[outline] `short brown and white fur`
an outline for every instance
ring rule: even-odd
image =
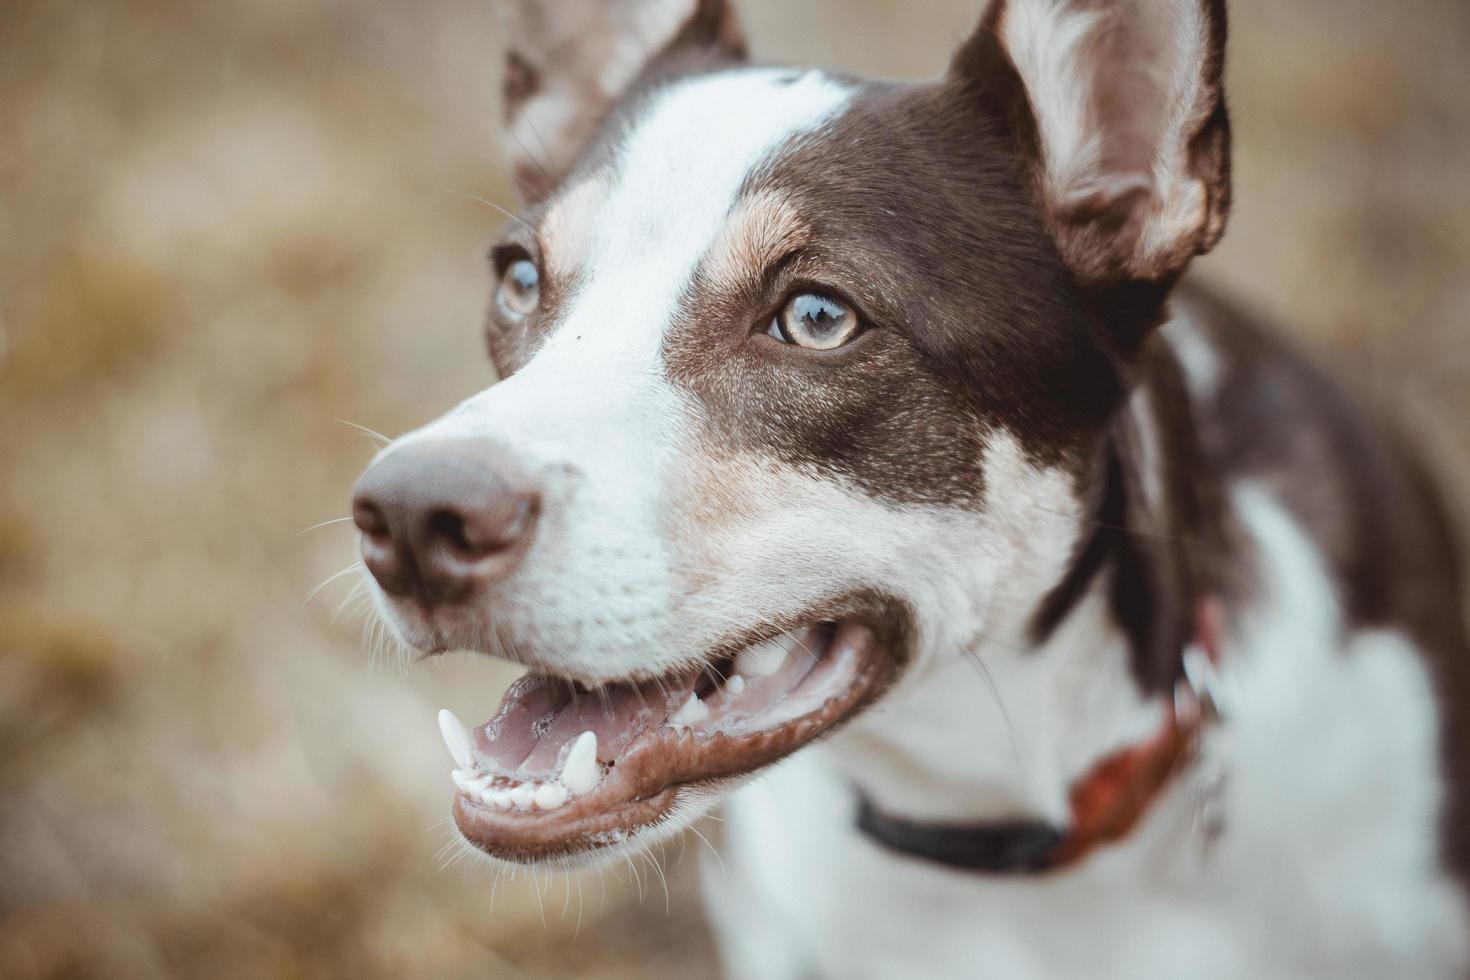
[[[814,622],[862,621],[882,645],[884,678],[851,714],[777,765],[726,760],[723,778],[669,787],[659,818],[633,832],[504,850],[510,860],[592,861],[669,837],[718,804],[724,808],[722,861],[705,888],[726,971],[734,977],[1466,977],[1470,972],[1470,666],[1447,516],[1406,446],[1270,334],[1179,276],[1222,236],[1231,201],[1229,128],[1222,86],[1226,22],[1224,0],[995,0],[938,81],[878,84],[816,70],[750,66],[734,13],[722,0],[507,0],[506,146],[526,203],[494,253],[497,281],[520,259],[539,270],[534,308],[494,301],[485,331],[502,381],[385,449],[374,470],[430,447],[467,447],[536,501],[512,562],[458,592],[377,589],[379,610],[406,642],[425,651],[463,647],[517,660],[586,689],[674,673]],[[1150,735],[1175,688],[1202,598],[1224,608],[1218,685],[1225,717],[1204,730],[1198,758],[1166,786],[1131,834],[1060,870],[1021,877],[956,870],[883,848],[854,827],[858,798],[905,820],[943,824],[1026,818],[1067,825],[1069,788],[1103,757]],[[863,320],[863,331],[835,350],[807,350],[767,334],[774,311],[800,290],[836,297]],[[473,841],[497,855],[494,832]]]

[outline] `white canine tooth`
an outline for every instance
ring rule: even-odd
[[[457,766],[461,769],[470,769],[475,767],[475,763],[470,734],[465,725],[448,709],[441,709],[438,718],[441,734]]]
[[[726,680],[725,687],[729,692],[736,695],[741,694],[745,690],[746,684],[745,680],[740,674],[734,674]]]
[[[738,673],[758,677],[767,677],[776,674],[785,662],[788,652],[780,639],[744,649],[736,658],[735,667]]]
[[[532,807],[537,786],[530,782],[523,782],[510,789],[508,795],[509,801],[518,811],[529,811]]]
[[[534,792],[533,800],[536,808],[542,810],[552,810],[558,808],[566,802],[568,794],[566,788],[558,784],[548,783],[542,785]]]
[[[589,792],[597,783],[599,776],[599,770],[596,757],[598,743],[595,732],[588,730],[579,735],[569,751],[563,766],[560,779],[568,791],[574,795],[579,795]]]
[[[709,714],[709,708],[695,694],[691,693],[688,699],[669,719],[670,724],[691,725],[707,718]]]

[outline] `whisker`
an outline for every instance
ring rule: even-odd
[[[505,132],[512,138],[525,154],[535,165],[547,182],[548,186],[552,185],[554,182],[541,162],[529,149],[521,139],[514,132],[512,128],[508,127],[503,127]]]
[[[357,571],[363,567],[361,562],[355,562],[347,567],[329,576],[310,591],[302,602],[303,607],[310,603],[312,599],[331,583],[347,575]]]
[[[514,221],[520,225],[534,236],[537,230],[521,218],[505,208],[487,199],[470,193],[467,197],[493,209]]]
[[[813,652],[799,636],[797,633],[789,633],[785,635],[795,642],[812,662],[815,665],[819,660],[819,656]]]
[[[667,878],[659,861],[650,851],[645,848],[642,853],[643,858],[650,864],[659,877],[665,896],[665,915],[671,914],[671,898]]]
[[[540,871],[534,864],[531,868],[532,879],[531,884],[532,890],[535,895],[537,904],[539,917],[544,931],[547,927],[547,924],[543,899],[540,884]]]
[[[962,651],[963,658],[974,666],[990,693],[1004,722],[1010,743],[1014,762],[1019,766],[1021,761],[1020,750],[1015,728],[1009,713],[1004,704],[992,674],[979,655],[978,651],[967,649]]]
[[[312,531],[336,524],[352,521],[354,518],[350,516],[345,516],[318,522],[296,533],[298,537],[306,534]]]
[[[719,865],[722,879],[728,879],[727,872],[722,858],[718,851],[703,833],[696,827],[692,825],[687,829],[695,834],[700,840],[709,850]]]
[[[330,619],[330,625],[335,626],[342,615],[349,605],[356,602],[359,607],[366,603],[370,603],[371,599],[366,580],[359,580],[333,613]]]
[[[715,669],[713,664],[701,664],[700,672],[716,689],[723,683],[723,679]]]
[[[334,418],[333,420],[341,424],[354,428],[378,441],[385,446],[391,444],[392,440],[381,433],[362,425],[340,418]]]
[[[743,820],[736,820],[715,812],[710,812],[703,815],[700,819],[713,821],[735,827],[752,830],[763,834],[772,831],[769,826],[753,824]]]
[[[1192,536],[1172,534],[1111,523],[1094,518],[1071,514],[1046,506],[1035,500],[1026,501],[1031,508],[1056,516],[1076,520],[1090,526],[1115,531],[1138,537],[1189,544],[1203,545],[1205,543]]]
[[[522,113],[521,117],[528,127],[548,159],[553,155],[532,120],[528,111]],[[548,183],[551,183],[551,179],[540,162],[532,156],[533,160],[541,171],[543,175],[547,177]]]
[[[585,899],[583,889],[583,875],[577,875],[576,878],[578,898],[578,913],[574,933],[574,940],[579,937],[585,906]]]

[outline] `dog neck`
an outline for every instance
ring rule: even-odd
[[[1182,668],[1182,656],[1196,629],[1196,610],[1202,597],[1225,597],[1225,539],[1217,487],[1205,466],[1178,363],[1160,340],[1140,360],[1140,381],[1103,440],[1069,512],[1070,534],[1050,544],[1061,553],[1027,563],[1059,572],[985,608],[981,628],[939,629],[926,636],[913,670],[875,710],[860,718],[827,747],[835,763],[876,811],[911,820],[956,823],[1027,820],[1064,829],[1072,818],[1071,791],[1104,760],[1155,739]],[[1006,570],[1005,581],[1028,582],[1026,568]]]

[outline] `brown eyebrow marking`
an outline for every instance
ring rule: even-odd
[[[723,229],[700,264],[699,276],[719,293],[733,294],[757,286],[768,267],[808,242],[810,230],[793,203],[784,194],[766,189],[737,203]]]

